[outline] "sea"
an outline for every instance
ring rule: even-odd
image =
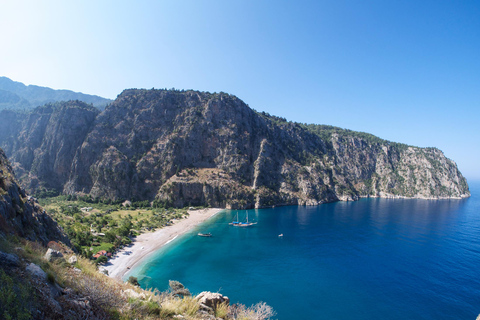
[[[474,320],[480,313],[480,182],[470,182],[471,198],[460,200],[384,199],[368,198],[353,202],[339,202],[313,206],[292,206],[250,210],[225,210],[195,229],[165,246],[132,272],[139,280],[142,287],[168,290],[168,280],[180,280],[194,295],[204,291],[218,292],[229,297],[232,303],[240,303],[248,306],[264,301],[276,311],[275,319],[334,319],[338,320],[407,319],[466,319]],[[228,223],[236,219],[237,212],[240,220],[248,219],[258,224],[247,228],[233,227]],[[199,233],[211,232],[212,237],[199,237]]]

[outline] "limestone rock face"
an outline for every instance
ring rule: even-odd
[[[46,280],[47,278],[47,274],[37,265],[33,263],[31,263],[27,265],[26,270],[31,276],[36,277],[42,280]]]
[[[206,205],[236,209],[280,205],[314,205],[335,201],[353,201],[363,197],[458,198],[469,197],[468,184],[453,161],[446,158],[440,150],[433,148],[419,148],[391,142],[366,134],[327,126],[303,125],[254,111],[234,95],[191,91],[126,89],[101,113],[85,104],[74,102],[36,109],[27,116],[4,111],[0,115],[0,142],[14,163],[15,169],[30,192],[49,189],[68,194],[89,195],[93,198],[106,198],[114,200],[155,200],[167,206]]]
[[[8,114],[10,122],[0,120],[0,124],[5,127],[4,132],[0,132],[0,140],[5,139],[0,144],[5,149],[23,186],[30,190],[35,190],[41,188],[57,190],[66,183],[69,176],[73,159],[78,148],[84,141],[86,135],[89,131],[99,110],[78,101],[73,101],[56,105],[48,105],[37,108],[26,116],[18,117],[12,116],[10,112],[1,111],[1,115]],[[17,137],[13,141],[11,137]]]
[[[35,199],[27,195],[24,189],[19,186],[13,173],[13,170],[4,153],[0,148],[0,233],[9,233],[16,234],[32,241],[40,241],[45,245],[52,240],[58,240],[69,245],[69,240],[61,229],[53,219],[38,204]]]
[[[44,259],[50,262],[57,259],[63,258],[63,254],[59,251],[54,250],[50,248],[49,248],[45,254],[44,257]]]
[[[78,260],[76,256],[74,255],[72,255],[68,260],[69,263],[73,265],[77,263]]]
[[[228,305],[230,301],[228,297],[224,296],[219,293],[214,293],[207,291],[205,291],[200,293],[200,294],[196,296],[196,300],[198,300],[200,304],[202,304],[210,308],[214,309],[220,304],[225,303]]]

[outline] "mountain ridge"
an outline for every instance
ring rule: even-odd
[[[106,105],[112,101],[112,100],[93,95],[86,94],[63,89],[57,90],[45,87],[34,85],[26,85],[20,82],[14,81],[6,77],[0,76],[0,109],[25,110],[30,110],[36,107],[49,103],[72,100],[79,100],[91,104],[97,108],[104,109]]]
[[[361,197],[460,198],[469,197],[468,184],[453,161],[445,157],[440,150],[433,148],[420,148],[384,140],[369,134],[328,126],[299,124],[253,110],[237,97],[229,94],[193,91],[126,89],[101,113],[80,102],[61,103],[57,106],[38,108],[25,116],[12,112],[2,111],[0,122],[6,129],[0,131],[0,145],[10,157],[18,174],[29,190],[51,189],[68,194],[115,200],[126,199],[155,201],[164,206],[206,205],[230,208],[266,207],[276,205],[312,205],[341,200],[357,200]],[[66,145],[72,145],[67,151]]]

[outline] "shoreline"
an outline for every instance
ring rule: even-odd
[[[164,227],[153,232],[149,232],[138,235],[133,241],[131,245],[120,250],[104,266],[99,269],[102,271],[107,269],[109,277],[122,281],[122,278],[149,255],[161,248],[175,239],[179,236],[184,234],[191,230],[199,224],[204,222],[225,209],[215,208],[209,208],[198,210],[188,210],[189,217],[179,220],[174,220],[174,224],[170,226]]]

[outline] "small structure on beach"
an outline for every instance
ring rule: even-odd
[[[112,253],[105,251],[107,250],[102,250],[98,252],[96,252],[98,253],[93,256],[94,259],[98,259],[101,256],[106,256],[107,258],[111,258],[112,254]]]

